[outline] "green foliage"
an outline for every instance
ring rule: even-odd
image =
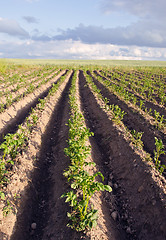
[[[0,164],[0,188],[2,189],[4,184],[8,182],[9,171],[15,163],[15,160],[17,156],[22,150],[23,146],[25,148],[29,138],[29,133],[31,133],[33,129],[33,127],[37,124],[39,117],[38,112],[43,110],[46,102],[46,98],[44,99],[39,99],[39,104],[34,108],[32,108],[30,114],[26,119],[24,127],[21,125],[18,126],[18,130],[16,133],[12,134],[8,134],[4,137],[4,141],[3,142],[0,146],[1,153]],[[50,93],[53,88],[53,90],[54,94],[58,89],[61,83],[65,80],[66,76],[63,76],[61,80],[61,77],[57,84],[53,85],[54,86],[50,89]],[[5,216],[9,213],[11,209],[10,202],[7,202],[7,204],[4,209],[4,214]],[[1,190],[0,192],[0,196],[1,200],[5,201],[5,195],[3,191]],[[28,89],[33,91],[32,83]],[[50,95],[49,94],[47,99],[49,99]],[[10,96],[9,94],[8,99]]]
[[[73,77],[72,81],[72,85],[70,90],[69,101],[70,102],[71,114],[68,125],[69,125],[69,133],[68,148],[64,148],[65,154],[71,159],[71,164],[66,171],[65,169],[64,176],[68,178],[68,182],[71,182],[71,189],[74,189],[64,194],[60,197],[65,197],[67,202],[69,202],[71,209],[71,213],[67,213],[69,220],[68,226],[77,231],[83,231],[87,229],[91,229],[97,225],[97,210],[94,209],[93,206],[89,206],[89,202],[91,198],[96,191],[105,191],[103,190],[112,191],[111,187],[100,182],[95,179],[98,175],[104,180],[103,175],[99,172],[90,175],[85,169],[86,166],[91,166],[96,164],[90,162],[86,162],[86,159],[90,152],[91,147],[86,145],[86,142],[89,137],[94,135],[84,126],[84,118],[82,114],[79,110],[76,102],[75,91],[76,93],[75,85],[76,81],[76,77]]]
[[[164,105],[165,103],[165,84],[159,79],[160,80],[155,82],[155,81],[150,78],[152,77],[150,74],[146,73],[147,76],[144,78],[142,78],[142,68],[139,74],[140,74],[141,77],[137,78],[134,74],[128,73],[129,74],[123,73],[123,76],[121,72],[125,70],[120,69],[120,72],[115,72],[118,70],[114,69],[112,73],[111,73],[107,71],[106,72],[100,71],[100,74],[96,71],[94,71],[95,75],[95,78],[99,81],[112,92],[120,98],[123,98],[127,103],[131,102],[141,110],[155,118],[155,123],[156,127],[160,130],[166,125],[166,121],[163,114],[161,117],[160,113],[155,110],[153,114],[151,108],[148,109],[145,105],[145,99],[146,99],[155,103],[156,103],[158,98],[162,100],[157,103]],[[160,85],[157,88],[156,85]],[[128,87],[128,85],[130,90],[129,92]],[[141,99],[140,97],[141,94]]]
[[[8,63],[6,59],[0,59],[0,73],[5,73],[8,67]]]
[[[140,99],[140,109],[144,110],[143,109],[144,105],[144,101]]]
[[[158,129],[160,129],[165,126],[165,122],[164,115],[160,115],[160,113],[155,110],[154,109],[155,119],[155,125],[156,125]]]
[[[131,132],[132,136],[132,139],[131,139],[134,145],[138,148],[143,148],[143,143],[141,139],[143,134],[143,132],[137,132],[137,131],[133,129]]]
[[[125,114],[127,114],[123,111],[121,109],[118,105],[116,105],[112,104],[114,105],[110,105],[110,110],[111,110],[113,115],[113,119],[117,124],[121,122],[119,121],[122,121]]]
[[[0,199],[5,200],[5,195],[1,190],[0,193]]]
[[[3,209],[3,214],[5,217],[12,212],[15,212],[15,210],[13,206],[11,204],[9,200],[7,200],[6,205]]]
[[[37,106],[39,110],[44,110],[45,105],[46,101],[46,99],[39,99],[39,104]]]
[[[35,126],[38,120],[38,116],[36,114],[32,114],[34,115],[31,115],[33,122],[33,123]]]
[[[160,155],[165,154],[164,147],[164,146],[161,139],[158,139],[156,136],[155,139],[155,143],[156,149],[154,151],[154,156],[155,166],[157,170],[161,173],[163,173],[164,169],[166,169],[166,167],[163,163],[162,165],[161,162],[159,159]]]

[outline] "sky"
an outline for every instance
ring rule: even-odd
[[[102,60],[106,59],[139,60],[166,60],[166,0],[58,0],[1,0],[0,11],[0,58],[48,59],[97,59]]]

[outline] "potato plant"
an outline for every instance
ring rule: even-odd
[[[4,137],[4,141],[1,143],[0,148],[0,197],[3,201],[4,199],[4,194],[2,189],[4,184],[8,182],[9,181],[8,172],[12,167],[15,163],[15,160],[18,155],[21,151],[26,145],[28,141],[29,137],[29,135],[32,131],[34,127],[37,123],[39,118],[39,112],[43,111],[46,103],[49,99],[51,95],[55,94],[55,93],[66,78],[66,74],[58,80],[56,84],[53,84],[52,88],[49,90],[49,94],[43,99],[39,99],[39,103],[37,104],[35,108],[31,109],[29,116],[25,119],[25,123],[22,124],[18,126],[18,131],[15,132],[17,133],[12,134],[8,134]]]
[[[164,170],[165,168],[166,170],[166,166],[163,164],[161,164],[160,158],[159,160],[160,155],[165,154],[164,147],[162,140],[157,138],[156,136],[155,138],[155,143],[156,149],[154,151],[154,156],[155,166],[158,171],[162,174]]]
[[[145,100],[141,99],[140,99],[136,96],[128,91],[121,83],[118,85],[114,83],[112,83],[109,79],[105,78],[103,80],[103,77],[95,72],[95,78],[100,82],[112,92],[120,98],[122,98],[127,104],[132,103],[137,110],[141,112],[143,112],[150,115],[154,120],[154,126],[160,130],[163,130],[164,126],[165,128],[166,119],[164,119],[164,115],[160,116],[160,113],[156,112],[156,110],[153,111],[150,109],[145,108]],[[141,88],[143,92],[146,90]]]
[[[92,89],[93,92],[97,94],[98,98],[103,101],[104,109],[107,111],[111,111],[112,117],[112,121],[114,121],[117,125],[121,125],[125,129],[124,131],[126,136],[128,136],[133,145],[136,149],[140,149],[143,150],[144,143],[143,142],[141,139],[143,134],[143,132],[137,132],[135,129],[131,130],[128,129],[127,126],[124,125],[122,121],[123,119],[123,117],[126,113],[120,109],[118,105],[109,105],[109,100],[102,95],[97,87],[92,80],[94,76],[90,76],[88,73],[86,76],[86,80]],[[166,167],[163,163],[162,165],[161,162],[159,159],[159,157],[160,155],[165,153],[164,148],[164,144],[163,146],[162,140],[158,140],[155,136],[155,140],[156,150],[154,150],[154,162],[156,170],[160,172],[162,174]],[[152,160],[152,156],[151,158],[150,155],[146,153],[147,155],[147,160],[150,161]],[[156,113],[157,117],[162,119],[163,122],[163,119],[157,111]],[[157,125],[159,122],[160,121],[157,121]]]
[[[38,78],[35,80],[30,82],[28,86],[23,93],[17,95],[13,97],[13,95],[11,93],[6,96],[6,99],[4,103],[0,103],[0,113],[4,111],[5,109],[10,107],[12,104],[17,102],[24,97],[31,93],[35,90],[39,88],[43,85],[50,81],[53,78],[59,73],[59,70],[58,73],[56,71],[50,78],[48,72],[44,78],[43,79],[43,75],[41,72],[38,77],[40,76],[40,78]],[[24,86],[28,85],[27,84],[26,81]]]
[[[69,133],[68,148],[64,148],[65,154],[71,159],[71,164],[66,171],[65,169],[64,175],[68,180],[71,184],[71,191],[65,193],[60,197],[65,197],[67,202],[69,202],[71,209],[71,213],[68,212],[67,215],[70,221],[69,220],[68,226],[77,231],[83,231],[91,228],[97,226],[97,210],[93,208],[90,204],[90,200],[96,191],[103,191],[105,190],[110,192],[112,190],[110,186],[106,185],[96,180],[97,175],[101,177],[103,182],[104,178],[100,171],[93,174],[91,174],[85,169],[89,165],[95,165],[95,163],[86,161],[87,158],[90,153],[90,146],[87,146],[86,143],[89,137],[94,135],[85,126],[84,122],[84,118],[77,105],[77,100],[75,96],[76,88],[76,74],[72,80],[72,85],[70,89],[69,99],[71,112],[70,118],[68,123],[69,127]]]

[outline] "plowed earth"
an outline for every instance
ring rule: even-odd
[[[98,81],[93,77],[94,82],[101,91],[102,95],[108,99],[110,104],[118,104],[118,105],[126,114],[123,119],[123,123],[127,126],[127,128],[131,130],[135,129],[138,132],[143,132],[142,140],[144,144],[144,147],[145,151],[146,151],[152,155],[153,155],[153,151],[155,148],[155,137],[162,139],[164,145],[166,146],[166,135],[162,132],[158,130],[148,121],[139,113],[135,111],[125,103],[125,102],[109,91]],[[165,157],[160,156],[163,161],[163,165],[164,163],[166,166],[166,161]]]
[[[73,74],[73,71],[66,75],[66,79],[61,85],[56,93],[50,98],[41,114],[37,125],[33,130],[26,149],[17,158],[17,165],[12,168],[10,180],[5,189],[5,193],[12,199],[15,194],[20,196],[15,202],[16,210],[16,214],[11,213],[6,217],[0,216],[0,239],[5,240],[71,240],[75,239],[114,240],[164,240],[166,235],[166,183],[165,178],[158,173],[134,151],[122,133],[110,119],[106,113],[101,107],[92,91],[88,85],[83,71],[80,70],[78,76],[78,101],[84,116],[86,125],[95,135],[90,138],[91,150],[91,154],[90,158],[96,163],[96,169],[102,172],[105,178],[104,183],[110,185],[113,190],[111,193],[105,192],[95,194],[90,202],[98,209],[98,226],[89,232],[81,233],[76,232],[67,227],[67,213],[70,209],[69,205],[65,203],[64,199],[59,196],[71,189],[63,175],[63,171],[69,166],[70,160],[64,155],[64,148],[67,147],[68,131],[68,121],[70,116],[69,101],[68,95]],[[164,145],[166,137],[163,133],[154,131],[153,127],[148,124],[141,116],[134,114],[128,106],[109,92],[98,82],[94,80],[97,85],[101,90],[103,95],[108,98],[111,104],[118,104],[127,114],[125,115],[124,122],[129,128],[133,128],[144,132],[143,138],[145,150],[153,155],[154,143],[154,136],[158,136],[163,139]],[[16,131],[19,124],[24,122],[25,116],[32,106],[34,107],[38,100],[36,99],[46,96],[51,85],[58,80],[59,74],[56,79],[51,80],[50,85],[42,88],[40,93],[30,100],[17,112],[15,107],[15,113],[13,117],[8,109],[8,113],[11,117],[4,125],[4,120],[1,120],[1,133],[5,134]],[[1,134],[1,142],[4,141]],[[4,207],[2,202],[0,209]],[[61,75],[67,71],[63,71]]]

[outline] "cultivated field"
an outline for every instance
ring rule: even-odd
[[[166,69],[165,62],[142,62],[98,61],[93,62],[89,61],[40,61],[2,60],[0,64],[0,219],[0,239],[5,240],[61,240],[79,239],[110,240],[164,240],[166,235],[166,93]]]

